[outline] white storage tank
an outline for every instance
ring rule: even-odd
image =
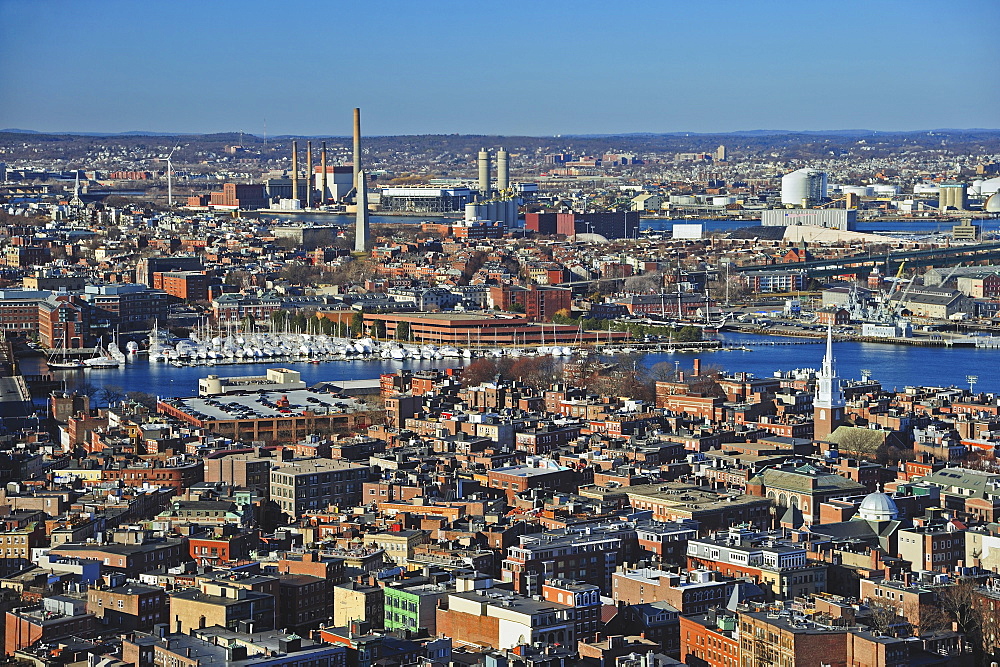
[[[713,206],[726,206],[737,203],[737,198],[733,196],[714,196],[711,201]]]
[[[913,191],[914,195],[926,195],[937,196],[939,193],[939,188],[937,184],[931,183],[918,183],[914,185]]]
[[[843,186],[842,190],[843,194],[854,194],[860,197],[868,197],[873,196],[874,191],[873,188],[866,186]]]
[[[809,168],[803,168],[782,176],[781,195],[781,201],[783,205],[801,206],[804,200],[811,202],[819,202],[827,197],[827,173]]]
[[[876,196],[895,196],[899,194],[900,190],[899,186],[887,184],[874,185],[873,190]]]
[[[983,196],[990,196],[1000,191],[1000,177],[983,180],[980,184],[979,193]]]

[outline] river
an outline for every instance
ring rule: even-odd
[[[407,360],[375,359],[368,361],[333,361],[316,364],[279,362],[216,366],[180,367],[159,363],[149,363],[144,358],[117,369],[89,369],[85,371],[57,371],[52,374],[65,380],[68,390],[87,382],[94,387],[115,386],[128,391],[141,391],[164,397],[196,395],[198,379],[211,374],[226,376],[262,376],[268,367],[288,367],[299,371],[307,384],[338,380],[375,378],[381,374],[407,369],[445,368],[460,365],[459,360]],[[833,347],[839,376],[846,378],[860,378],[864,368],[887,389],[902,388],[907,385],[968,386],[967,375],[979,375],[976,390],[1000,393],[1000,377],[994,371],[1000,358],[1000,350],[968,348],[939,348],[856,342],[837,342]],[[643,362],[647,367],[660,362],[676,363],[681,370],[691,370],[694,357],[700,357],[703,365],[714,366],[731,373],[744,371],[762,377],[798,368],[819,368],[824,351],[823,344],[798,344],[783,346],[770,346],[761,344],[783,341],[801,343],[803,339],[738,333],[724,333],[719,336],[728,345],[750,344],[750,351],[734,351],[655,353],[644,355]],[[22,359],[22,372],[29,375],[47,373],[42,358]]]

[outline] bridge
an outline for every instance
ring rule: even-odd
[[[879,265],[885,266],[885,275],[891,275],[905,261],[908,266],[950,266],[962,262],[966,263],[1000,258],[1000,242],[965,245],[890,253],[884,256],[878,256],[869,253],[836,258],[764,265],[749,265],[734,267],[735,271],[742,273],[757,271],[796,269],[806,269],[810,276],[817,277],[837,275],[846,273],[865,274],[870,273],[871,269]]]

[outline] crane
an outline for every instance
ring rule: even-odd
[[[885,295],[887,301],[899,290],[900,280],[904,271],[907,261],[905,258],[899,266],[895,276],[891,287]],[[888,267],[888,255],[887,257],[887,269]]]

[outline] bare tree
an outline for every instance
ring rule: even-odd
[[[111,407],[114,404],[122,401],[126,396],[126,394],[122,387],[115,385],[106,385],[99,390],[95,397],[98,402],[103,402],[107,407]]]
[[[868,599],[866,603],[870,611],[870,621],[871,629],[882,634],[888,634],[891,627],[895,624],[899,611],[897,607],[886,601],[874,599]]]
[[[657,292],[662,289],[663,281],[663,273],[658,271],[653,271],[627,278],[624,283],[625,290],[628,292]]]
[[[841,453],[860,458],[871,459],[876,458],[881,445],[878,439],[872,436],[877,435],[866,429],[846,427],[837,429],[835,439],[831,438]]]

